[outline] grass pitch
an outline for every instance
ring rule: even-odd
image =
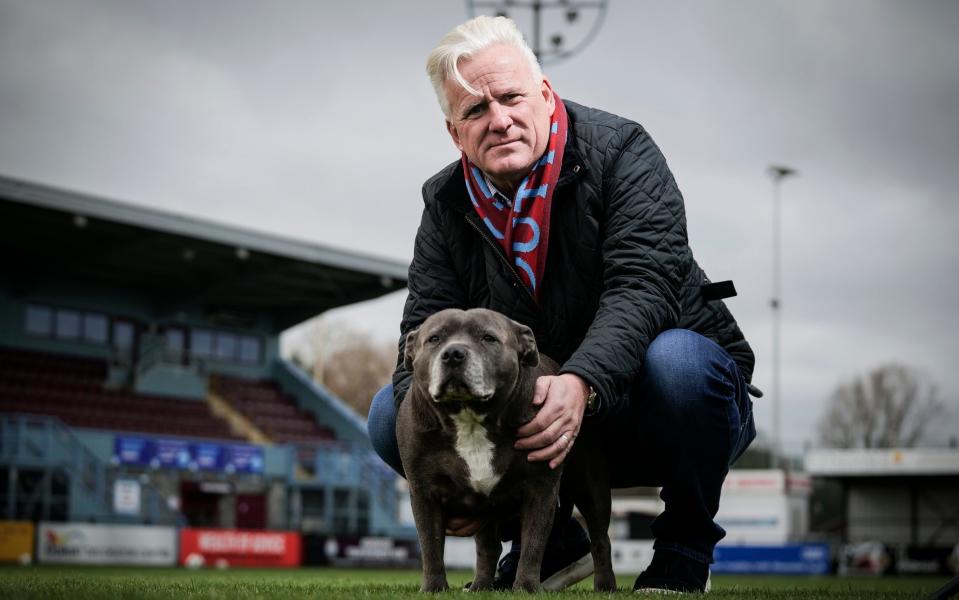
[[[467,594],[457,590],[471,577],[468,571],[456,571],[449,573],[449,580],[455,591],[430,596],[418,593],[419,572],[402,570],[359,570],[306,568],[290,570],[267,569],[203,570],[194,571],[178,568],[76,568],[35,566],[31,567],[0,567],[0,600],[57,599],[78,600],[115,598],[177,600],[206,598],[227,599],[332,599],[355,600],[381,598],[415,599],[460,597],[474,599],[514,597],[506,592]],[[929,577],[865,578],[752,576],[714,576],[710,599],[810,599],[814,598],[878,600],[923,598],[944,584],[947,579]],[[629,594],[634,576],[618,577],[621,591],[614,594],[598,594],[591,591],[591,578],[568,591],[542,595],[550,599],[615,597],[630,598],[662,598],[658,595],[642,596]]]

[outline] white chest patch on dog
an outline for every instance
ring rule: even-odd
[[[494,471],[493,464],[495,446],[487,436],[487,431],[483,425],[484,415],[480,415],[469,409],[464,409],[452,416],[456,429],[456,436],[455,449],[466,464],[469,472],[470,484],[478,492],[488,496],[502,476]]]

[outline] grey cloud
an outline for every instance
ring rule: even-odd
[[[959,184],[959,37],[959,5],[953,2],[831,1],[670,2],[611,0],[608,19],[594,44],[573,59],[546,69],[560,95],[634,118],[644,124],[660,144],[686,197],[692,246],[712,277],[735,279],[741,295],[729,302],[758,353],[757,384],[769,388],[770,184],[764,170],[770,162],[785,161],[802,172],[784,185],[784,421],[790,448],[814,437],[811,427],[835,384],[884,360],[896,359],[927,368],[959,415],[959,378],[952,364],[959,353],[959,283],[959,209],[954,200]],[[465,18],[465,4],[445,1],[406,3],[54,1],[40,3],[0,0],[0,172],[134,202],[383,255],[409,259],[419,215],[421,181],[456,157],[423,70],[426,52],[448,29]],[[353,310],[354,319],[370,320],[385,337],[395,337],[402,297]],[[769,403],[756,402],[761,427],[769,429]]]

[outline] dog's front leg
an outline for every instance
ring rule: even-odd
[[[422,554],[423,576],[421,591],[426,592],[436,592],[448,589],[444,562],[445,534],[443,513],[430,500],[413,491],[415,489],[411,481],[411,504],[416,525]]]
[[[538,592],[542,589],[540,575],[543,555],[554,517],[556,492],[555,488],[551,490],[536,490],[540,493],[524,493],[521,513],[522,525],[520,558],[512,591]]]
[[[489,519],[477,532],[475,536],[476,552],[476,564],[474,578],[469,590],[473,591],[488,590],[492,589],[497,564],[502,548],[502,544],[499,539],[498,527],[495,519]]]

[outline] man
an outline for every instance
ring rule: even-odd
[[[652,525],[656,551],[651,565],[636,581],[634,588],[699,592],[706,591],[713,548],[725,533],[713,520],[728,467],[755,437],[748,387],[754,362],[752,351],[721,299],[724,295],[697,266],[687,241],[683,200],[663,157],[645,130],[634,122],[558,98],[514,23],[506,18],[478,17],[452,30],[431,53],[427,68],[446,119],[447,131],[463,156],[424,183],[424,208],[409,274],[409,293],[401,325],[400,358],[406,334],[440,309],[482,307],[497,310],[533,328],[540,350],[562,365],[558,376],[539,378],[533,402],[542,405],[537,417],[517,431],[516,447],[529,451],[530,461],[548,461],[553,469],[562,462],[584,424],[604,430],[614,487],[661,486],[665,509]],[[589,575],[588,542],[574,521],[554,525],[542,572],[561,588]],[[402,475],[395,437],[395,403],[402,401],[411,380],[400,359],[392,383],[375,396],[368,421],[371,440],[379,455]],[[499,562],[497,585],[510,586],[521,540],[514,540],[513,550]],[[447,524],[452,535],[471,535],[481,524],[460,520]]]

